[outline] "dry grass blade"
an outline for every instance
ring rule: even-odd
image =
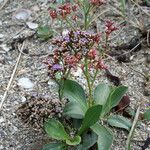
[[[13,71],[10,79],[5,92],[2,99],[0,103],[0,112],[2,110],[3,104],[7,97],[7,95],[9,91],[11,84],[15,75],[18,65],[19,64],[22,53],[22,52],[24,48],[24,41],[23,43],[20,50],[19,56],[18,56],[16,64]]]
[[[131,0],[137,7],[143,11],[146,15],[150,17],[150,14],[143,9],[140,5],[133,0]]]
[[[2,10],[8,2],[10,0],[5,0],[1,7],[0,6],[0,10]]]
[[[150,35],[150,30],[148,30],[147,35],[147,45],[150,46],[150,41],[149,43],[150,39],[149,41]]]
[[[140,111],[140,107],[139,105],[135,115],[133,123],[131,129],[127,138],[126,146],[126,150],[131,150],[130,145],[134,131],[139,117]]]

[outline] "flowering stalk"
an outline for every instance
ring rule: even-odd
[[[88,62],[86,57],[85,59],[85,70],[84,74],[86,78],[88,86],[89,92],[89,99],[88,103],[89,101],[89,106],[92,106],[93,101],[92,92],[90,81],[90,76],[88,68]]]
[[[98,74],[98,70],[96,70],[96,73],[95,71],[94,76],[91,84],[91,88],[93,88],[94,83]]]

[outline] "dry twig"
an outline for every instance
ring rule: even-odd
[[[147,45],[150,46],[149,37],[150,39],[150,30],[148,30],[147,35]]]
[[[11,84],[15,75],[18,65],[20,61],[21,55],[24,48],[24,41],[23,43],[20,50],[19,56],[18,56],[16,64],[13,71],[10,79],[5,92],[2,99],[0,103],[0,112],[2,110],[3,104],[7,97],[7,95],[9,91]]]
[[[1,7],[0,6],[0,10],[2,10],[8,2],[10,0],[5,0]]]
[[[126,150],[131,150],[130,145],[134,131],[139,117],[140,111],[140,107],[139,105],[135,115],[133,123],[131,129],[127,138],[126,146]]]

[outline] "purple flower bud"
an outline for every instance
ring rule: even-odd
[[[70,42],[70,40],[69,36],[67,36],[63,39],[67,42]]]
[[[62,66],[58,64],[55,64],[50,68],[55,71],[62,70],[63,70],[63,67]]]

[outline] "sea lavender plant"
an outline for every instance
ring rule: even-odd
[[[102,5],[106,3],[104,0],[75,0],[74,3],[68,2],[61,4],[55,8],[51,6],[49,12],[53,21],[56,20],[62,20],[71,27],[70,28],[67,34],[54,38],[53,42],[52,42],[55,47],[52,54],[49,56],[45,62],[48,67],[48,73],[49,77],[55,81],[58,85],[59,91],[58,90],[60,100],[67,99],[67,102],[63,111],[64,117],[61,122],[55,119],[50,119],[44,124],[44,128],[47,133],[50,137],[60,141],[61,142],[50,144],[44,146],[43,150],[49,149],[69,149],[70,146],[75,149],[82,150],[86,150],[92,147],[99,150],[109,150],[113,141],[113,134],[110,128],[106,127],[106,124],[113,126],[130,130],[131,124],[130,120],[122,116],[118,115],[114,115],[110,113],[113,108],[118,105],[121,99],[127,90],[127,86],[119,86],[117,87],[102,83],[101,83],[94,89],[96,80],[100,71],[108,69],[103,60],[104,56],[100,51],[99,47],[103,47],[106,51],[108,48],[108,38],[110,37],[111,33],[118,29],[112,21],[108,20],[105,23],[105,39],[105,44],[101,42],[101,33],[95,33],[91,32],[90,33],[88,29],[93,15],[93,10]],[[87,83],[88,91],[84,91],[83,87],[76,81],[72,79],[71,72],[77,69],[77,67],[81,69]],[[74,26],[73,23],[78,21],[76,17],[81,16],[80,23],[84,27]],[[78,9],[82,10],[82,14],[79,15]],[[69,119],[70,124],[68,125],[66,121]],[[82,23],[82,17],[84,21]]]

